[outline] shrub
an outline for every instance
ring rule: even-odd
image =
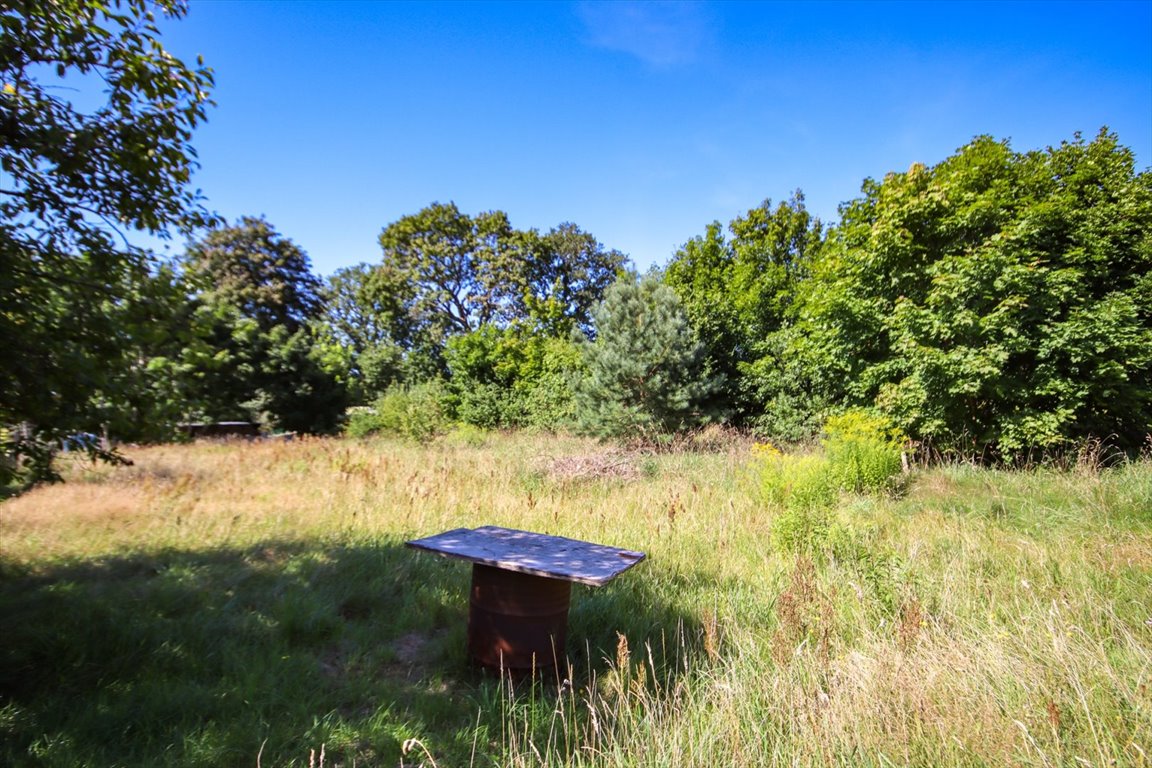
[[[348,416],[347,434],[356,437],[378,434],[394,435],[424,443],[447,430],[449,421],[445,412],[446,391],[438,379],[410,386],[392,386],[379,398],[371,409],[350,409]]]
[[[886,493],[896,489],[901,472],[900,450],[903,439],[884,419],[864,411],[854,410],[830,418],[825,422],[822,454],[785,454],[769,445],[757,445],[754,450],[761,456],[760,476],[762,493],[766,502],[779,510],[771,525],[771,540],[775,548],[791,552],[814,552],[822,550],[851,548],[852,531],[836,519],[835,508],[839,492]]]
[[[521,422],[520,413],[523,410],[516,392],[499,384],[470,382],[470,386],[460,390],[457,396],[456,415],[459,421],[478,428],[490,430],[516,426]]]
[[[836,489],[831,480],[828,458],[818,454],[785,454],[774,448],[757,445],[755,450],[763,457],[761,461],[761,487],[766,501],[774,506],[789,509],[805,509],[822,506],[829,506],[834,502]]]
[[[504,328],[486,325],[471,333],[454,337],[447,343],[446,360],[451,376],[449,386],[456,402],[456,418],[465,423],[485,429],[528,427],[551,430],[561,428],[571,421],[574,413],[570,380],[581,365],[581,352],[573,341],[548,337],[521,323]]]
[[[580,348],[570,340],[546,339],[542,345],[537,364],[530,377],[521,378],[515,386],[522,406],[522,425],[535,429],[554,431],[570,427],[575,421],[577,413],[572,383],[583,374],[583,360]]]
[[[488,442],[489,433],[480,427],[465,423],[458,423],[443,437],[444,444],[460,447],[477,448],[485,446]]]
[[[347,409],[345,416],[345,434],[350,437],[359,438],[366,437],[382,430],[381,422],[377,414],[375,408],[368,406],[355,406]]]
[[[841,206],[840,221],[808,278],[797,289],[795,325],[806,341],[789,349],[814,382],[826,382],[832,402],[880,408],[915,438],[944,448],[961,447],[969,437],[992,458],[1011,462],[1093,436],[1110,436],[1122,450],[1138,447],[1152,422],[1152,172],[1138,170],[1135,154],[1105,129],[1088,141],[1080,136],[1041,151],[1018,153],[1006,142],[982,135],[931,169],[916,163],[908,171],[865,182],[862,196]]]
[[[832,511],[837,493],[827,459],[819,454],[795,455],[784,454],[773,448],[758,446],[757,450],[763,457],[761,468],[761,488],[766,502],[779,510],[771,525],[771,542],[776,549],[793,552],[806,552],[821,549],[827,544],[833,517]]]

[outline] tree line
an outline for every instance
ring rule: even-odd
[[[665,272],[730,382],[724,398],[743,420],[771,435],[800,438],[830,413],[849,406],[875,409],[913,439],[945,449],[987,450],[991,456],[1008,458],[1030,450],[1056,449],[1094,436],[1131,449],[1146,443],[1152,430],[1152,172],[1136,170],[1134,155],[1104,128],[1090,141],[1080,136],[1043,150],[1014,152],[1008,142],[981,135],[935,166],[913,165],[906,171],[863,181],[860,196],[841,205],[839,222],[826,229],[806,214],[800,195],[772,209],[769,202],[730,223],[728,238],[716,223],[678,252]]]
[[[869,408],[912,439],[945,450],[976,449],[1001,459],[1098,437],[1135,450],[1152,430],[1152,177],[1110,131],[1020,153],[1007,142],[982,135],[937,164],[866,180],[831,224],[810,215],[800,191],[777,204],[768,199],[725,225],[713,221],[664,264],[639,276],[624,256],[570,222],[543,231],[515,229],[504,211],[464,213],[451,203],[433,203],[382,228],[379,262],[346,267],[323,280],[313,273],[306,253],[261,216],[222,222],[188,186],[196,162],[190,134],[211,107],[212,72],[201,64],[190,68],[162,50],[154,15],[182,16],[182,2],[130,0],[112,10],[91,4],[12,4],[0,14],[0,122],[3,126],[0,243],[0,401],[5,477],[50,478],[53,448],[76,434],[105,432],[123,441],[169,440],[184,421],[255,420],[272,429],[308,433],[398,431],[425,437],[452,422],[487,428],[574,429],[592,434],[655,440],[709,423],[728,423],[780,441],[813,436],[829,416],[848,408]],[[100,77],[108,103],[87,112],[75,108],[52,83],[65,76]],[[187,237],[183,254],[168,261],[129,245],[124,229]],[[116,452],[84,441],[92,455],[116,461]]]

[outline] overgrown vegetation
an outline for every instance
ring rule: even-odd
[[[306,252],[262,218],[242,217],[230,226],[207,213],[189,183],[196,164],[191,131],[207,117],[213,74],[201,64],[187,66],[163,50],[156,18],[183,16],[182,0],[125,0],[119,13],[98,5],[17,3],[0,10],[0,111],[13,130],[0,147],[0,163],[11,181],[0,204],[0,336],[8,340],[0,367],[0,483],[6,492],[52,478],[51,456],[69,440],[95,459],[116,461],[115,442],[171,440],[182,421],[251,420],[269,430],[303,433],[408,433],[423,441],[454,422],[482,429],[582,430],[598,436],[670,444],[682,433],[719,420],[778,442],[811,440],[829,418],[853,408],[869,410],[890,421],[925,454],[976,455],[1005,464],[1074,450],[1088,439],[1103,439],[1133,456],[1152,428],[1152,176],[1108,129],[1040,150],[1018,151],[991,137],[979,136],[942,161],[866,180],[832,223],[810,215],[800,191],[777,205],[768,199],[723,227],[715,221],[641,281],[629,269],[626,257],[568,221],[544,231],[516,229],[504,211],[469,212],[439,201],[382,227],[379,263],[346,267],[323,281],[313,274]],[[128,245],[119,226],[161,236],[190,235],[185,252],[169,262]],[[67,76],[104,84],[105,103],[85,112],[70,103]]]
[[[834,550],[842,554],[855,546],[854,533],[837,515],[836,507],[842,493],[882,496],[894,494],[902,484],[902,467],[907,458],[902,453],[906,443],[884,418],[856,409],[830,418],[824,428],[819,452],[787,454],[768,444],[755,445],[754,453],[759,457],[762,495],[767,504],[777,512],[772,524],[772,544],[780,550],[810,555],[820,555]]]
[[[418,442],[426,442],[446,431],[450,423],[445,413],[446,393],[442,384],[436,380],[410,387],[394,386],[384,393],[373,406],[355,410],[350,414],[347,429],[349,436],[362,437],[376,434],[403,437]]]
[[[163,50],[157,19],[183,16],[183,0],[124,0],[113,7],[69,1],[7,4],[0,10],[0,167],[0,497],[0,532],[0,762],[8,766],[214,765],[789,766],[1148,765],[1152,739],[1152,176],[1108,130],[1042,150],[1014,151],[1007,142],[979,136],[943,161],[868,180],[831,223],[810,216],[800,191],[775,206],[770,200],[684,244],[665,267],[638,278],[621,255],[572,223],[519,231],[501,210],[471,214],[438,202],[383,227],[379,260],[318,279],[304,250],[260,217],[219,222],[191,189],[193,129],[206,119],[214,75]],[[491,523],[646,550],[650,560],[603,590],[576,589],[564,679],[515,685],[467,670],[464,657],[467,567],[404,550],[408,537]],[[236,419],[304,436],[294,441],[143,447],[121,457],[115,441],[165,442],[183,421]],[[191,239],[171,262],[129,245],[120,229]],[[85,112],[66,97],[96,82],[104,100]],[[618,441],[615,449],[569,436],[577,431]],[[308,438],[342,429],[359,440]]]
[[[37,488],[0,506],[0,617],[0,762],[11,766],[316,765],[329,765],[551,766],[860,765],[1143,765],[1152,735],[1152,611],[1152,466],[1146,461],[1007,471],[960,463],[916,472],[897,495],[877,471],[834,473],[832,466],[891,466],[890,431],[866,413],[829,424],[824,444],[801,457],[772,453],[785,463],[821,462],[837,493],[801,501],[770,480],[764,450],[733,440],[708,453],[630,454],[572,438],[450,434],[427,442],[317,440],[140,448],[133,467],[63,465],[69,483]],[[603,589],[578,588],[573,592],[567,683],[511,686],[469,672],[464,656],[468,566],[402,548],[407,537],[484,523],[528,528],[645,550],[650,559]],[[838,533],[796,548],[776,534],[789,513],[820,501]],[[838,440],[844,456],[885,455],[874,463],[832,458]],[[863,493],[849,491],[848,476],[869,478]]]
[[[768,203],[731,223],[732,240],[726,242],[718,225],[682,248],[668,268],[669,281],[695,309],[694,318],[724,367],[740,371],[735,392],[744,394],[749,422],[778,437],[801,437],[837,408],[877,408],[912,438],[941,450],[984,451],[988,457],[1011,460],[1035,450],[1061,451],[1093,435],[1135,451],[1152,425],[1152,310],[1147,283],[1152,270],[1152,173],[1136,171],[1133,154],[1104,129],[1093,140],[1076,139],[1042,151],[1014,152],[1006,142],[980,136],[934,167],[914,163],[907,172],[864,181],[860,197],[841,205],[841,221],[825,230],[806,215],[801,196],[772,210]],[[765,263],[765,278],[748,279],[750,264]]]

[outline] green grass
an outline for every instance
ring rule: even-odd
[[[741,765],[1145,766],[1152,747],[1152,464],[1138,462],[1107,470],[1000,472],[955,465],[914,475],[900,498],[842,495],[830,512],[841,533],[827,547],[801,556],[772,547],[773,522],[786,511],[764,498],[757,458],[743,446],[717,453],[606,457],[595,444],[563,438],[474,435],[420,447],[397,442],[314,441],[148,448],[133,451],[134,468],[68,467],[69,482],[0,502],[0,764],[18,766],[307,766],[419,765],[692,766]],[[510,685],[471,670],[464,657],[468,566],[405,549],[402,541],[453,527],[488,524],[519,527],[645,550],[650,559],[602,590],[576,586],[569,622],[569,683]]]

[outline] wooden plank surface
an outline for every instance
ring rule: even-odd
[[[408,546],[442,555],[513,571],[544,577],[561,579],[596,586],[601,586],[644,559],[644,553],[562,537],[486,525],[476,529],[461,528],[406,542]]]

